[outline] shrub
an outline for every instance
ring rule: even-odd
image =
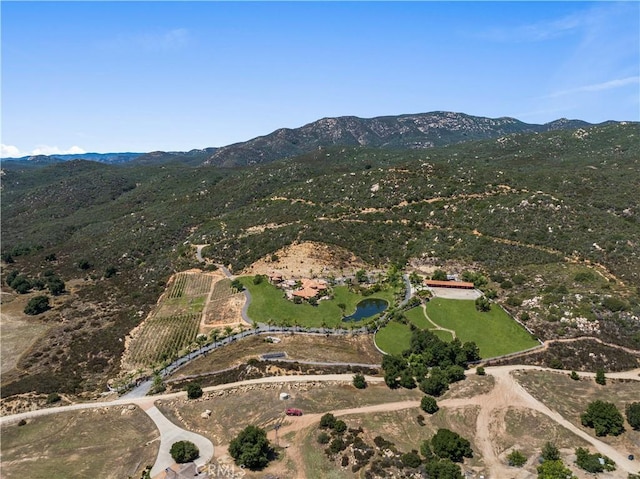
[[[580,376],[575,372],[577,371],[571,371],[570,377],[572,380],[576,380],[576,381],[580,379]]]
[[[620,434],[624,431],[623,422],[623,418],[614,403],[597,400],[590,403],[586,412],[581,415],[581,421],[584,426],[594,428],[596,436],[605,436],[610,434],[616,436]]]
[[[417,452],[412,451],[401,455],[403,456],[400,457],[402,463],[405,467],[414,468],[419,467],[422,462]]]
[[[606,382],[605,373],[603,369],[597,369],[596,371],[595,382],[598,384],[602,385],[606,385]]]
[[[625,409],[626,418],[630,425],[634,430],[640,430],[640,402],[634,402],[627,405]]]
[[[337,437],[332,440],[329,446],[328,451],[332,454],[336,454],[344,450],[347,446],[345,442],[339,437]]]
[[[597,473],[607,471],[612,471],[616,469],[614,462],[608,457],[598,453],[592,454],[586,449],[578,447],[575,451],[576,455],[576,464],[585,471],[592,473]]]
[[[546,442],[542,450],[541,457],[546,461],[556,461],[560,459],[560,454],[558,449],[556,445],[550,442]]]
[[[61,396],[57,393],[55,392],[51,392],[47,397],[47,401],[46,399],[47,404],[52,404],[60,401],[61,400]]]
[[[199,456],[199,451],[197,447],[192,442],[188,441],[178,441],[171,446],[170,453],[172,457],[176,463],[184,463],[191,462]]]
[[[490,311],[491,307],[491,305],[488,299],[484,296],[480,297],[475,300],[475,306],[478,311],[482,312],[486,312]]]
[[[359,373],[356,373],[353,378],[353,385],[358,389],[365,389],[367,386],[366,380],[363,374]]]
[[[426,395],[421,400],[421,409],[427,413],[429,414],[433,414],[439,410],[439,406],[438,406],[436,401],[433,397]]]
[[[526,463],[527,459],[519,450],[513,450],[507,457],[508,463],[510,466],[515,467],[521,467]]]
[[[40,295],[30,299],[24,309],[24,313],[28,315],[37,315],[42,313],[50,309],[49,298],[46,296]]]
[[[321,431],[317,438],[317,442],[320,444],[328,444],[330,440],[330,436],[325,432],[323,431],[322,433]]]
[[[558,459],[559,460],[547,460],[541,464],[537,467],[538,475],[538,479],[576,479],[576,477],[572,474],[570,469],[566,468],[562,461]]]
[[[241,431],[230,443],[228,450],[231,457],[234,458],[236,464],[240,466],[244,466],[252,470],[264,468],[268,463],[272,449],[267,437],[265,430],[255,426],[250,425]]]
[[[117,268],[113,266],[110,266],[105,269],[104,277],[106,278],[110,278],[116,275],[117,273]]]
[[[91,268],[92,266],[92,264],[86,259],[82,259],[78,261],[78,268],[85,271]]]
[[[196,383],[191,383],[186,386],[187,395],[188,399],[195,399],[200,398],[203,394],[202,388],[201,388],[200,384]]]
[[[478,366],[476,369],[476,374],[482,376],[486,375],[485,368],[481,366]]]
[[[336,419],[334,415],[330,413],[326,413],[321,417],[320,422],[320,427],[324,429],[333,429],[335,425],[336,421]]]
[[[345,422],[341,420],[336,420],[334,424],[333,429],[336,433],[340,434],[346,431],[347,430],[347,426]]]

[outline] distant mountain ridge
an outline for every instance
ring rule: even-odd
[[[510,117],[493,118],[473,116],[461,113],[438,111],[436,112],[367,118],[348,116],[321,119],[298,128],[280,128],[269,134],[219,148],[196,149],[186,152],[116,153],[99,154],[95,153],[26,157],[9,160],[16,161],[27,161],[40,164],[77,159],[83,159],[112,164],[130,163],[135,164],[154,164],[170,162],[181,162],[191,165],[206,165],[222,167],[234,167],[265,163],[307,153],[324,146],[360,146],[397,149],[422,149],[459,143],[467,141],[495,138],[516,133],[529,133],[571,129],[594,126],[590,123],[580,120],[559,119],[545,124],[529,124]]]
[[[143,153],[122,152],[124,153],[94,153],[72,154],[37,155],[32,155],[16,158],[3,158],[2,161],[14,161],[27,162],[41,165],[65,161],[69,161],[81,159],[99,162],[109,164],[120,164],[129,162],[142,155]]]
[[[375,147],[399,149],[420,149],[459,143],[466,141],[494,138],[514,133],[544,132],[559,129],[572,129],[594,125],[580,120],[561,119],[544,125],[528,124],[513,118],[489,118],[451,112],[431,112],[431,113],[385,116],[366,119],[350,116],[322,119],[295,129],[281,128],[267,135],[220,148],[203,163],[207,165],[230,166],[263,163],[306,153],[319,147],[334,145]]]

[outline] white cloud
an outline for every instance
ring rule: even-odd
[[[27,156],[48,155],[84,154],[87,151],[76,145],[64,150],[56,146],[43,145],[39,145],[30,152],[21,150],[17,147],[13,145],[9,145],[1,144],[0,158],[18,158]]]
[[[66,150],[61,150],[58,146],[38,145],[30,154],[34,156],[39,155],[49,155],[72,154],[82,154],[87,152],[80,147],[75,145]]]
[[[21,157],[26,155],[19,150],[16,146],[10,145],[0,144],[0,157],[5,158],[16,158]]]
[[[603,91],[622,87],[627,85],[636,84],[640,84],[640,76],[635,76],[624,78],[611,80],[604,82],[582,86],[565,90],[554,92],[546,96],[546,98],[555,98],[572,94],[586,92],[592,92]]]

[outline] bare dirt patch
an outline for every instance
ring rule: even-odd
[[[351,274],[360,269],[367,269],[366,263],[345,249],[336,246],[313,242],[304,242],[302,243],[295,243],[279,250],[274,254],[259,260],[240,273],[245,275],[268,274],[275,272],[281,273],[286,277],[338,276]]]
[[[124,477],[139,477],[145,466],[153,464],[159,448],[158,432],[150,418],[137,407],[118,406],[114,407],[69,412],[30,419],[22,427],[15,423],[2,427],[2,477],[6,479],[58,477],[83,479],[89,477],[120,479]]]
[[[236,325],[243,322],[241,312],[246,300],[244,294],[239,293],[227,298],[211,301],[206,305],[205,309],[203,325],[204,329],[210,329],[223,327],[231,325]]]
[[[584,377],[577,381],[570,379],[567,372],[559,373],[536,371],[520,371],[513,374],[517,380],[530,394],[553,410],[557,411],[566,419],[595,438],[594,431],[581,425],[580,415],[585,412],[590,402],[600,400],[614,403],[623,416],[626,404],[637,400],[640,395],[640,382],[632,380],[620,380],[608,378],[605,386],[597,385],[593,379]],[[640,431],[633,431],[625,420],[625,432],[619,436],[598,437],[599,440],[622,451],[640,451]]]
[[[238,341],[210,353],[191,362],[170,377],[174,378],[216,371],[244,363],[252,358],[256,358],[263,354],[271,352],[285,352],[288,359],[324,362],[346,362],[372,364],[380,364],[383,356],[375,348],[371,336],[358,336],[330,337],[314,335],[292,334],[271,334],[270,336],[281,339],[281,343],[271,343],[266,340],[266,335],[251,336]]]

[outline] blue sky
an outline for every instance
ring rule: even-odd
[[[40,153],[178,150],[221,146],[263,135],[281,127],[297,127],[324,117],[347,115],[366,117],[446,110],[491,117],[511,116],[530,123],[542,123],[563,117],[595,121],[640,119],[640,2],[281,2],[1,2],[2,80],[2,157]]]

